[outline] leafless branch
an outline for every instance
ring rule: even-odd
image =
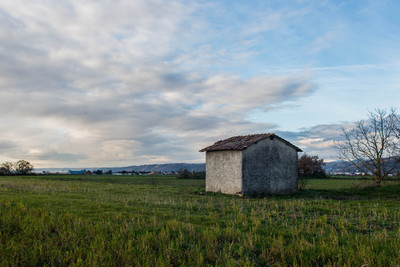
[[[396,114],[396,110],[392,108],[389,113],[383,109],[377,109],[373,112],[369,112],[368,121],[360,120],[352,130],[347,131],[343,129],[343,133],[344,141],[336,142],[335,146],[338,152],[340,159],[350,162],[352,165],[361,170],[372,174],[373,179],[378,185],[393,172],[400,163],[400,117]]]

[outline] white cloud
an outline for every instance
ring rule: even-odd
[[[286,138],[292,142],[297,146],[302,149],[304,153],[311,155],[317,155],[324,160],[329,161],[336,160],[338,156],[333,144],[337,141],[343,140],[343,128],[347,131],[354,128],[355,124],[350,122],[341,122],[343,123],[331,124],[326,124],[316,125],[312,127],[299,129],[299,131],[287,132],[289,131],[277,131],[277,134],[284,138]]]
[[[282,108],[298,106],[297,101],[312,94],[318,86],[313,73],[303,71],[301,66],[295,74],[285,68],[289,58],[303,58],[299,53],[307,48],[317,47],[316,52],[328,48],[337,35],[335,31],[319,31],[304,46],[299,40],[308,23],[301,24],[302,19],[314,13],[307,3],[304,8],[290,7],[266,7],[261,4],[256,13],[251,4],[244,13],[238,8],[233,11],[216,2],[152,1],[76,1],[15,1],[0,1],[0,110],[1,116],[0,161],[23,159],[31,160],[38,166],[119,166],[149,162],[182,161],[201,162],[204,156],[196,151],[216,140],[232,135],[276,131],[281,122],[275,119],[257,123],[246,120],[254,111],[279,112]],[[324,139],[329,134],[326,129],[318,136],[304,136],[300,141],[308,148],[320,151],[327,148],[330,139]],[[284,70],[278,75],[267,75],[267,70],[278,62],[284,62]],[[294,44],[293,49],[281,53],[286,46]],[[242,19],[235,20],[238,12]],[[296,32],[297,23],[302,31]]]

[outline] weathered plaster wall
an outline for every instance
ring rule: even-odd
[[[214,151],[206,153],[206,191],[226,193],[227,194],[234,194],[238,193],[242,191],[242,181],[241,177],[242,173],[242,151],[230,151]]]
[[[276,138],[272,140],[269,137],[254,144],[243,150],[243,160],[242,164],[243,174],[243,194],[264,193],[287,193],[295,191],[297,189],[298,179],[297,154],[296,150]]]

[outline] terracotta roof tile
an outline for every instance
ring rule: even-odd
[[[232,137],[222,140],[218,141],[212,145],[204,148],[199,151],[202,152],[212,151],[231,150],[242,150],[253,144],[254,144],[261,140],[269,137],[273,138],[275,137],[277,138],[288,145],[292,146],[298,152],[302,152],[302,150],[289,142],[272,133],[267,133],[263,134],[259,134],[240,136],[236,136]]]

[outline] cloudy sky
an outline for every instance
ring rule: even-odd
[[[243,1],[81,0],[0,0],[0,162],[27,159],[36,167],[89,167],[122,166],[151,163],[190,162],[204,162],[204,154],[197,151],[218,140],[235,135],[274,132],[311,154],[316,154],[327,160],[334,160],[337,154],[331,147],[332,141],[339,138],[341,127],[351,127],[353,122],[365,118],[368,111],[377,108],[398,107],[400,96],[400,1],[337,0]]]

